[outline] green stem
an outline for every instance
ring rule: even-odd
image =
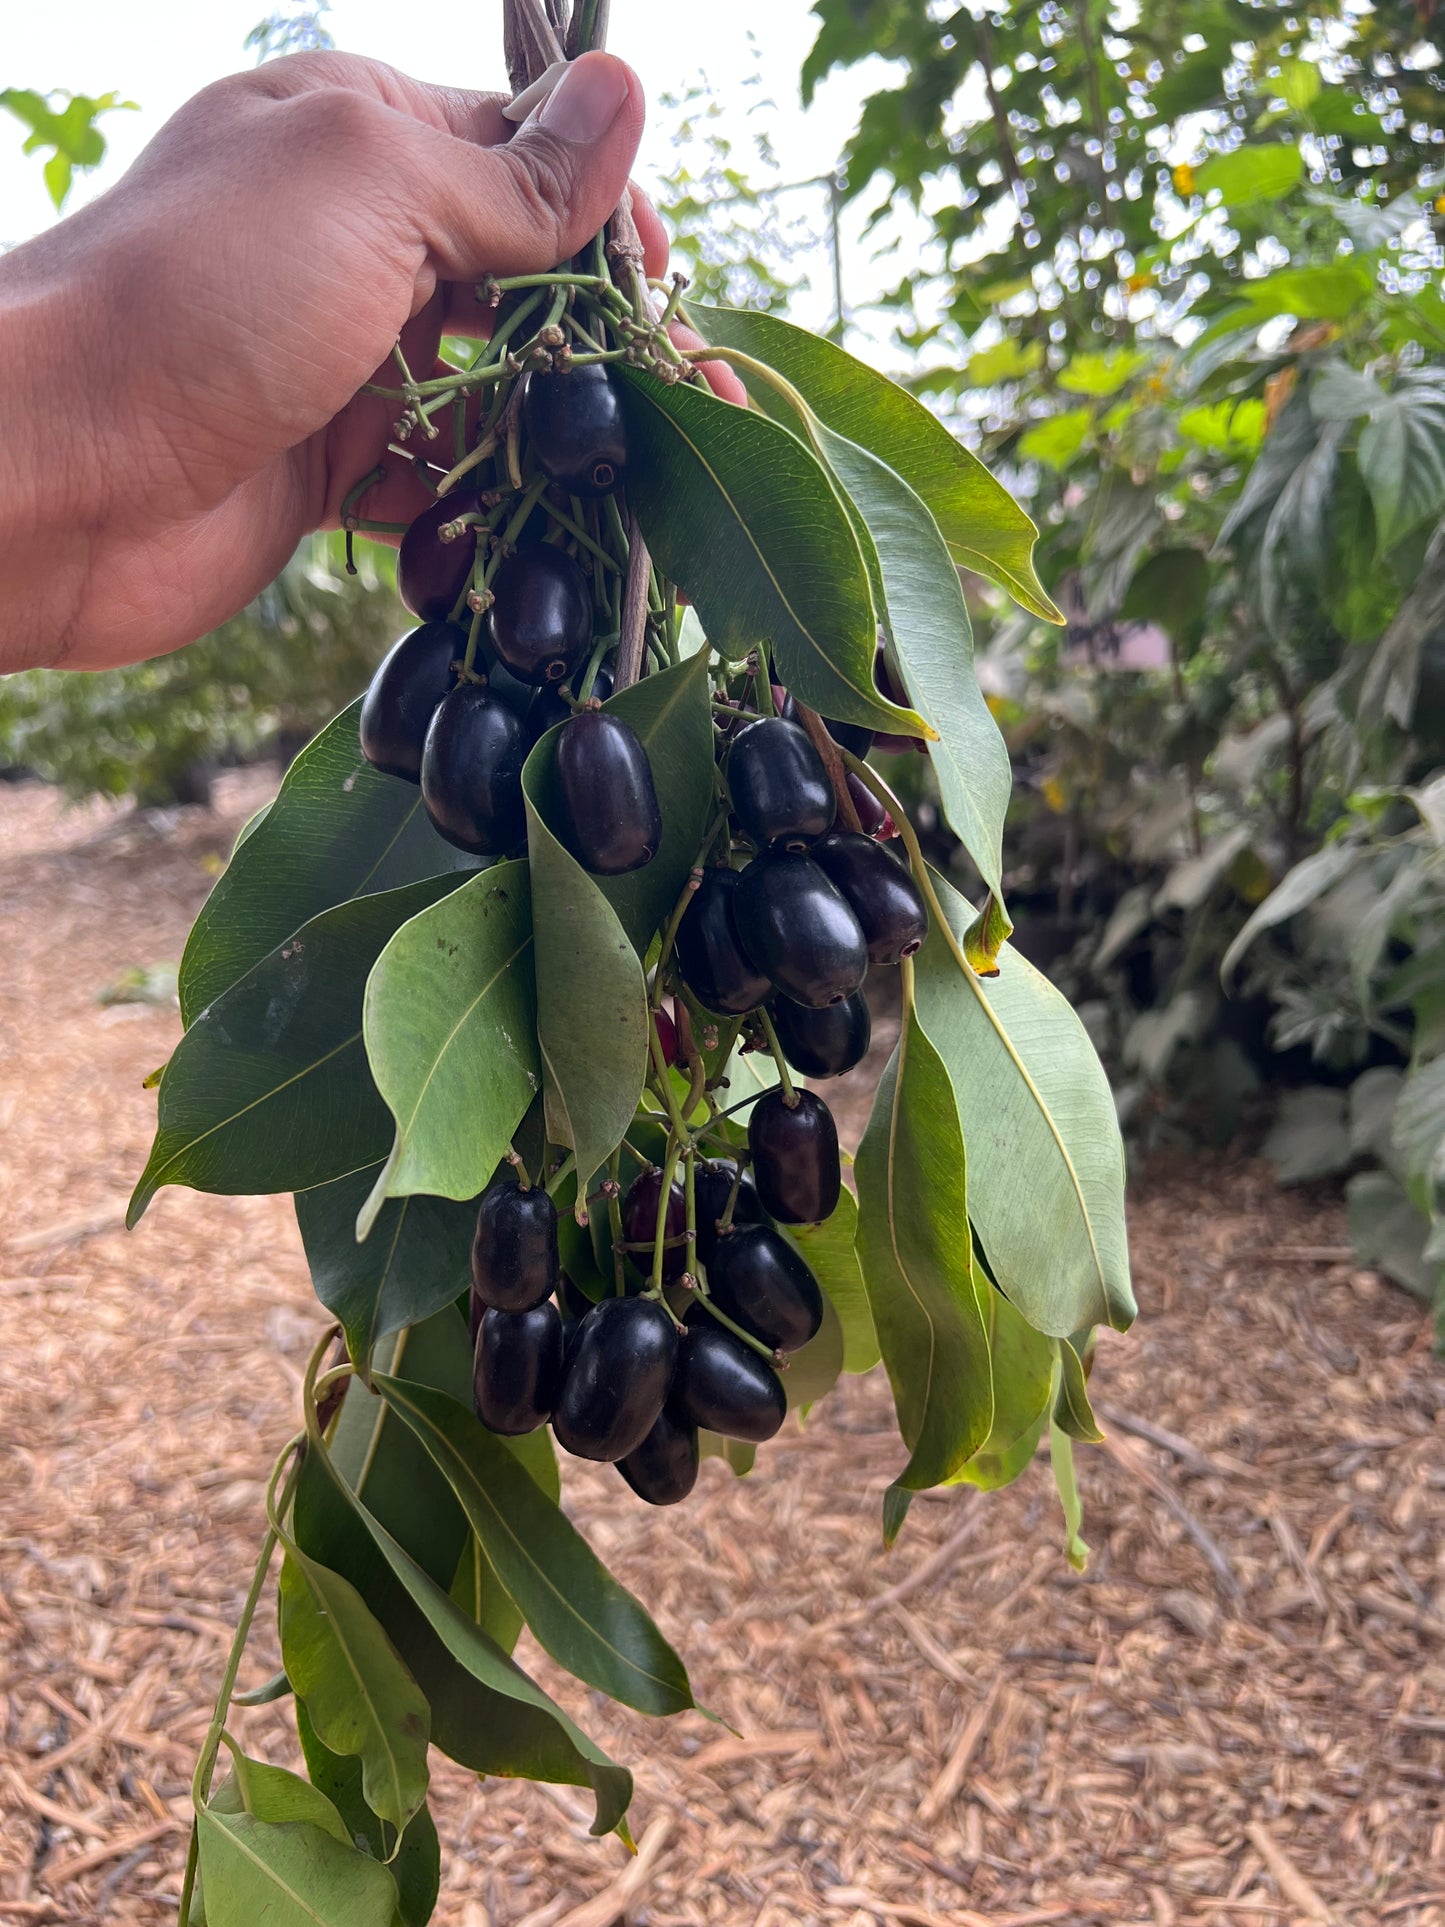
[[[756,1014],[760,1021],[777,1068],[785,1105],[790,1109],[796,1105],[797,1093],[770,1016],[764,1006],[759,1006]]]
[[[614,1263],[614,1296],[624,1296],[626,1287],[624,1264],[622,1251],[623,1235],[620,1205],[620,1177],[621,1145],[612,1152],[608,1162],[608,1172],[611,1183],[607,1201],[609,1229]]]
[[[701,872],[695,869],[689,873],[664,929],[654,980],[651,1009],[659,1009],[664,991],[664,976],[674,945],[680,923],[701,881]],[[709,838],[704,841],[705,850]]]
[[[546,1181],[544,1187],[548,1195],[553,1197],[573,1171],[575,1164],[575,1155],[569,1152],[556,1171]]]
[[[972,980],[977,974],[968,960],[944,912],[933,886],[929,870],[914,828],[894,793],[873,768],[847,750],[839,749],[844,765],[856,774],[888,811],[908,852],[913,875],[926,901],[943,939],[959,969]]]
[[[706,1289],[694,1284],[691,1288],[694,1301],[704,1306],[708,1313],[744,1344],[775,1366],[777,1362],[775,1350],[746,1330],[721,1309]]]
[[[681,1149],[677,1141],[670,1137],[664,1165],[658,1201],[651,1279],[651,1294],[660,1298],[662,1291],[662,1273],[666,1235],[666,1222],[670,1201],[670,1194]]]

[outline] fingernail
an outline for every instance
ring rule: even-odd
[[[538,111],[536,122],[560,139],[570,144],[589,145],[600,139],[612,125],[629,95],[628,71],[620,59],[601,53],[588,53],[572,64]]]

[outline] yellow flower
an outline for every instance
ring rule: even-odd
[[[1127,278],[1125,285],[1128,294],[1135,294],[1143,291],[1152,285],[1152,274],[1136,274]]]
[[[1067,810],[1068,802],[1067,790],[1058,775],[1050,774],[1043,779],[1040,785],[1041,794],[1050,810],[1057,815]]]
[[[1181,197],[1191,196],[1195,190],[1195,173],[1193,167],[1187,164],[1180,164],[1173,169],[1172,176],[1174,187]]]

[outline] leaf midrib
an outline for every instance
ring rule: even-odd
[[[435,1054],[409,1113],[404,1122],[398,1114],[398,1125],[403,1139],[413,1127],[424,1100],[443,1060],[462,1028],[470,1022],[478,1007],[500,979],[533,943],[531,931],[497,968],[457,1018]]]
[[[299,1891],[282,1878],[278,1871],[219,1817],[202,1807],[201,1817],[220,1832],[233,1849],[249,1862],[281,1893],[319,1927],[333,1927],[334,1916],[321,1915]],[[255,1820],[255,1815],[244,1815],[259,1824],[268,1824]],[[308,1822],[292,1822],[298,1824],[315,1825]],[[325,1838],[324,1829],[316,1828]]]
[[[545,1569],[532,1558],[524,1541],[516,1533],[447,1436],[428,1415],[405,1398],[395,1381],[390,1381],[385,1395],[393,1399],[436,1439],[449,1460],[455,1465],[501,1531],[516,1548],[523,1560],[562,1607],[590,1639],[614,1656],[625,1669],[663,1689],[672,1697],[677,1697],[677,1687],[661,1676],[652,1673],[615,1647],[600,1630],[583,1617],[564,1592],[560,1590]]]

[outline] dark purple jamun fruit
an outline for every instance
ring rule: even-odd
[[[746,1176],[733,1192],[738,1167],[731,1161],[698,1164],[694,1180],[697,1256],[706,1266],[721,1235],[719,1227],[732,1200],[731,1226],[766,1223],[766,1219],[754,1185]]]
[[[804,1077],[825,1078],[841,1075],[855,1067],[866,1055],[871,1039],[871,1015],[865,994],[860,990],[835,1005],[812,1010],[783,997],[775,1000],[770,1012],[778,1039],[788,1063]]]
[[[744,951],[784,996],[813,1009],[840,1002],[860,988],[868,966],[867,944],[858,921],[843,895],[808,855],[761,853],[741,873],[733,908],[736,928]]]
[[[672,1381],[677,1351],[677,1329],[670,1312],[656,1300],[633,1297],[603,1299],[577,1326],[553,1415],[553,1432],[566,1451],[587,1459],[612,1463],[632,1453],[648,1435],[661,1412]]]
[[[928,931],[928,915],[924,900],[908,869],[888,847],[862,834],[834,831],[818,841],[809,854],[846,898],[864,933],[870,962],[887,967],[920,950]]]
[[[397,589],[403,603],[423,621],[448,619],[466,589],[472,572],[476,549],[476,528],[470,525],[445,542],[438,532],[475,507],[474,495],[460,490],[433,502],[412,521],[401,540],[396,563]]]
[[[592,593],[580,565],[561,549],[546,543],[519,549],[502,563],[492,583],[494,601],[487,616],[494,655],[520,680],[537,686],[560,681],[574,670],[592,645]]]
[[[662,838],[661,812],[646,751],[636,733],[624,719],[604,710],[584,710],[573,716],[560,731],[555,750],[555,767],[564,841],[584,868],[593,874],[611,876],[631,873],[652,862]]]
[[[555,725],[570,719],[575,712],[562,686],[551,684],[537,690],[527,690],[531,699],[527,714],[528,730],[534,742]],[[596,673],[590,695],[604,702],[613,692],[613,672],[603,664]],[[579,669],[574,681],[580,681],[583,672]]]
[[[622,1201],[621,1216],[624,1235],[629,1243],[648,1245],[649,1250],[630,1253],[636,1268],[649,1278],[652,1274],[652,1249],[655,1245],[663,1172],[654,1168],[642,1172],[630,1185]],[[675,1178],[669,1192],[663,1235],[666,1240],[683,1238],[686,1230],[686,1199],[683,1184]],[[674,1283],[690,1268],[686,1243],[666,1245],[663,1252],[661,1277],[665,1285]]]
[[[522,725],[514,711],[484,685],[460,683],[438,706],[426,736],[421,767],[422,801],[436,832],[455,846],[473,854],[498,855],[514,847],[524,838],[526,823],[520,777],[528,748]]]
[[[550,1418],[562,1377],[563,1325],[557,1306],[548,1299],[523,1313],[487,1309],[482,1318],[475,1348],[473,1385],[475,1410],[482,1423],[497,1434],[516,1436],[535,1431]]]
[[[836,1126],[827,1104],[813,1092],[797,1090],[790,1106],[780,1090],[772,1090],[757,1101],[750,1114],[748,1132],[755,1180],[761,1204],[772,1218],[786,1224],[817,1223],[830,1217],[837,1204],[841,1186],[841,1167]]]
[[[560,1271],[555,1204],[540,1186],[525,1188],[511,1175],[494,1180],[481,1197],[471,1254],[472,1291],[485,1307],[514,1313],[529,1310],[549,1297],[556,1287]]]
[[[862,834],[882,840],[896,834],[890,815],[881,801],[856,773],[849,771],[846,778],[849,793]],[[835,821],[835,828],[847,827],[840,821]]]
[[[779,1232],[769,1226],[745,1226],[719,1241],[709,1272],[710,1294],[722,1310],[746,1331],[783,1353],[797,1351],[817,1334],[823,1319],[823,1300],[818,1282],[804,1260]]]
[[[745,834],[762,849],[801,850],[827,829],[835,813],[835,800],[823,762],[803,728],[777,716],[753,722],[737,732],[727,752],[725,772],[735,816]]]
[[[724,868],[706,868],[678,927],[673,956],[687,986],[707,1009],[725,1015],[742,1015],[759,1007],[770,994],[771,983],[744,950],[733,914],[740,873]]]
[[[426,735],[437,707],[454,685],[452,663],[464,655],[466,635],[445,622],[427,622],[396,643],[374,673],[362,703],[359,722],[360,747],[367,761],[378,769],[414,782],[419,781]]]
[[[532,453],[547,476],[570,494],[589,499],[610,493],[626,475],[627,443],[622,402],[614,379],[605,364],[590,364],[564,371],[531,373],[522,404],[522,422]]]
[[[697,1428],[667,1404],[647,1434],[635,1449],[617,1462],[617,1469],[637,1496],[658,1507],[677,1503],[689,1496],[697,1481],[700,1459]]]
[[[753,1443],[763,1443],[777,1433],[786,1417],[787,1403],[782,1383],[767,1361],[718,1324],[709,1322],[711,1314],[702,1309],[693,1314],[680,1342],[676,1374],[669,1404],[697,1425],[721,1435]]]

